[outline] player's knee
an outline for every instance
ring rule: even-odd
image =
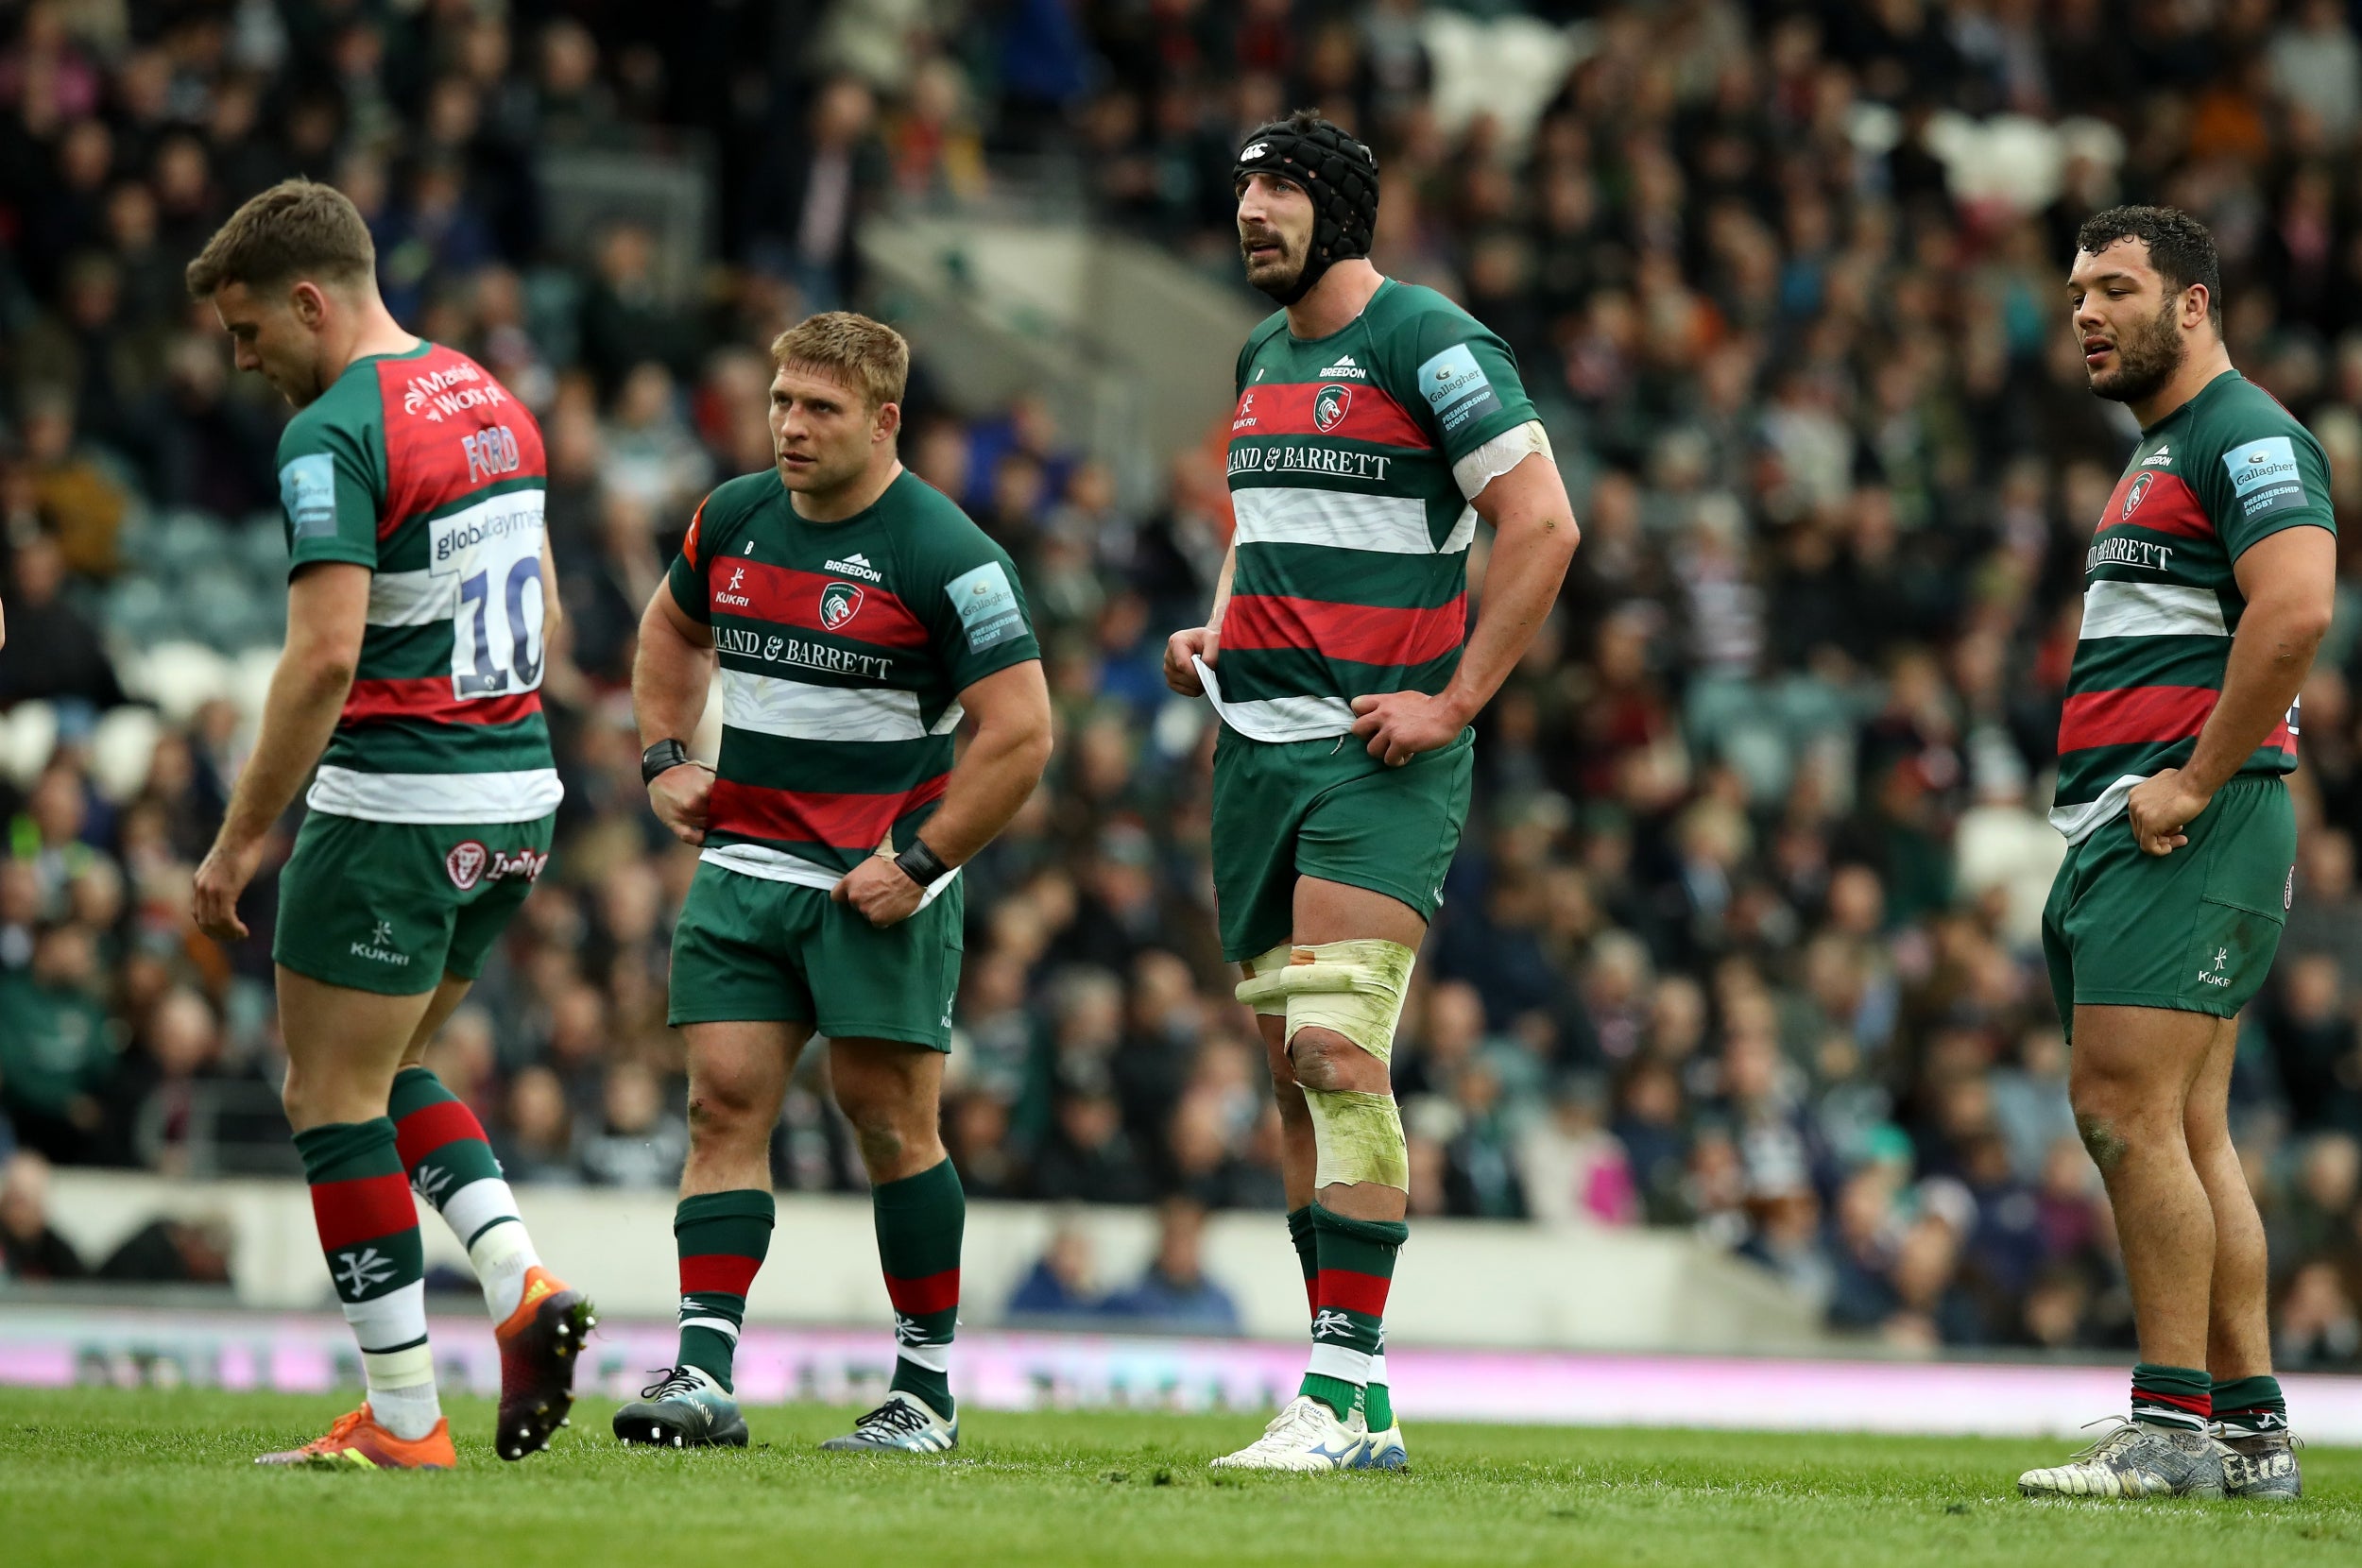
[[[1296,1081],[1304,1089],[1325,1092],[1385,1092],[1387,1079],[1385,1066],[1363,1048],[1333,1031],[1313,1026],[1298,1030],[1290,1043],[1290,1054]]]
[[[749,1128],[762,1121],[762,1132],[768,1134],[767,1118],[763,1118],[755,1086],[722,1078],[693,1080],[687,1109],[693,1138],[701,1141],[730,1141],[744,1136]]]

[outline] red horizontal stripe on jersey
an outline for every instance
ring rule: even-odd
[[[2120,478],[2104,511],[2097,532],[2103,533],[2119,526],[2135,526],[2152,532],[2185,537],[2212,537],[2216,532],[2197,496],[2179,475],[2160,469],[2140,469]],[[2137,488],[2141,492],[2136,502],[2132,494]]]
[[[834,793],[771,789],[727,779],[715,780],[709,801],[709,828],[755,838],[820,844],[838,849],[867,850],[878,846],[899,817],[942,796],[949,775],[939,775],[907,792],[883,793]]]
[[[840,639],[883,647],[924,649],[930,639],[925,626],[899,598],[878,586],[856,578],[812,572],[727,556],[710,559],[705,569],[711,613],[830,635]],[[820,619],[823,591],[833,583],[856,588],[861,596],[851,614],[831,628]]]
[[[454,696],[450,675],[354,680],[339,720],[341,725],[388,719],[404,719],[441,724],[482,725],[504,724],[529,718],[540,711],[539,690],[467,699]]]
[[[2172,742],[2198,735],[2220,696],[2214,689],[2178,686],[2147,686],[2080,694],[2065,699],[2057,746],[2062,754],[2106,745]],[[2292,737],[2284,721],[2264,741],[2265,748],[2294,751]]]
[[[718,1253],[684,1256],[679,1259],[679,1288],[682,1293],[702,1292],[746,1296],[762,1259],[736,1254]]]
[[[930,1276],[909,1279],[885,1274],[884,1279],[893,1307],[899,1315],[917,1316],[936,1313],[957,1306],[960,1293],[960,1269],[954,1268]]]
[[[324,1249],[331,1250],[397,1234],[417,1225],[417,1214],[405,1176],[391,1173],[311,1185],[309,1190],[318,1235]]]
[[[1326,657],[1381,666],[1413,665],[1446,656],[1461,646],[1466,634],[1465,594],[1430,608],[1397,608],[1326,602],[1290,596],[1246,594],[1233,597],[1225,612],[1220,641],[1224,649],[1306,649]]]
[[[1317,1277],[1317,1305],[1340,1309],[1375,1317],[1382,1317],[1390,1285],[1388,1278],[1344,1270],[1321,1269]]]
[[[1340,380],[1288,383],[1256,383],[1240,396],[1231,431],[1233,439],[1255,439],[1275,435],[1324,436],[1408,449],[1431,450],[1432,442],[1404,408],[1384,390],[1366,383]],[[1322,401],[1323,388],[1339,388],[1344,396]],[[1325,414],[1330,422],[1325,430],[1320,421]]]
[[[424,1157],[452,1143],[468,1139],[485,1140],[485,1134],[480,1122],[466,1104],[454,1099],[425,1105],[396,1121],[399,1154],[405,1167],[415,1167]]]

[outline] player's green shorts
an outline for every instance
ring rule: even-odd
[[[829,1038],[873,1038],[911,1043],[948,1052],[963,944],[963,882],[957,879],[931,903],[898,925],[881,929],[821,889],[763,878],[701,861],[683,904],[673,939],[669,1018],[672,1024],[769,1020],[807,1023]]]
[[[491,947],[547,863],[555,816],[523,823],[465,826],[381,823],[313,810],[302,822],[292,856],[282,873],[273,957],[278,963],[327,984],[388,995],[410,995],[434,990],[447,974],[471,980],[480,974]]]
[[[2139,850],[2127,818],[2119,816],[2067,851],[2044,912],[2043,937],[2051,987],[2070,1035],[2075,1004],[2143,1007],[2234,1016],[2253,997],[2269,972],[2291,901],[2297,828],[2287,790],[2277,776],[2234,776],[2184,829],[2189,842],[2167,856],[2152,857]]]
[[[1215,749],[1212,810],[1213,872],[1224,957],[1241,963],[1292,939],[1294,883],[1304,876],[1373,890],[1403,902],[1431,921],[1469,810],[1473,767],[1473,730],[1465,730],[1450,743],[1395,769],[1371,757],[1359,736],[1275,743],[1252,740],[1224,725]]]

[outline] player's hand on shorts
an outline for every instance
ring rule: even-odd
[[[218,941],[227,942],[246,939],[250,931],[237,914],[237,901],[258,867],[265,847],[260,840],[242,845],[215,843],[197,870],[193,884],[193,914],[200,930]]]
[[[1192,662],[1193,656],[1211,667],[1218,662],[1219,631],[1214,627],[1202,626],[1174,632],[1169,639],[1163,664],[1164,677],[1170,689],[1182,695],[1194,697],[1205,695],[1204,688]]]
[[[688,762],[672,767],[650,781],[648,788],[652,808],[661,823],[683,843],[693,846],[704,844],[710,798],[715,775],[712,769],[700,762]]]
[[[1390,766],[1401,766],[1419,754],[1449,744],[1464,727],[1465,721],[1445,698],[1408,691],[1355,697],[1351,705],[1357,715],[1351,733],[1366,741],[1368,753]]]
[[[884,929],[906,919],[919,908],[926,890],[889,858],[872,856],[841,879],[830,892],[834,901],[850,905],[874,926]]]
[[[2198,793],[2187,782],[2180,769],[2165,769],[2136,785],[2128,797],[2128,817],[2138,845],[2145,853],[2162,857],[2187,844],[2186,825],[2208,807],[2211,798]]]

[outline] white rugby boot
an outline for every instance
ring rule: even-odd
[[[1271,1422],[1262,1436],[1243,1449],[1211,1461],[1211,1468],[1284,1471],[1326,1471],[1351,1468],[1362,1451],[1366,1431],[1358,1413],[1349,1422],[1336,1417],[1327,1405],[1308,1395],[1296,1395]]]
[[[2114,1498],[2180,1497],[2220,1498],[2224,1493],[2223,1450],[2211,1436],[2194,1429],[2127,1421],[2123,1421],[2064,1466],[2029,1470],[2018,1478],[2019,1491],[2027,1497]]]

